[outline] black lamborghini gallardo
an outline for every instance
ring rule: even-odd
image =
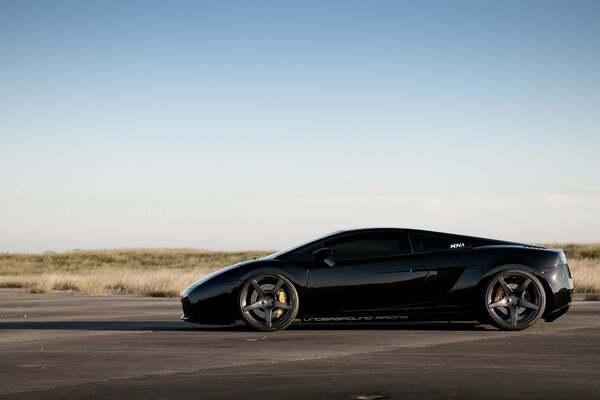
[[[183,320],[206,324],[232,324],[241,319],[249,326],[262,331],[282,330],[295,320],[328,322],[342,321],[442,320],[446,321],[475,320],[506,330],[520,330],[530,327],[541,318],[550,323],[568,310],[572,300],[573,282],[565,255],[561,250],[511,242],[452,234],[408,229],[363,229],[336,232],[275,253],[263,258],[246,261],[227,267],[197,281],[182,292]]]

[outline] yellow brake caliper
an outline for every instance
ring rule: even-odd
[[[504,290],[501,288],[500,287],[495,297],[494,302],[498,302],[502,300],[503,297],[504,299]]]
[[[284,292],[281,288],[277,294],[277,298],[280,303],[287,304],[287,297],[285,292]],[[278,318],[282,316],[284,311],[284,310],[280,308],[276,308],[278,309],[275,309],[275,317]]]

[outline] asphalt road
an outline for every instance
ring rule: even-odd
[[[405,323],[357,325],[327,324],[295,324],[283,332],[266,334],[250,331],[240,326],[220,329],[196,326],[179,321],[179,300],[130,296],[80,296],[68,294],[22,294],[17,290],[1,289],[0,294],[0,399],[64,399],[333,399],[600,399],[600,302],[576,302],[569,313],[553,323],[541,323],[523,332],[504,332],[473,323]]]

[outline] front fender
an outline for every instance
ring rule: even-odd
[[[307,269],[298,264],[289,264],[275,259],[260,259],[241,263],[222,269],[199,280],[184,290],[181,295],[182,306],[184,312],[182,319],[189,322],[228,324],[233,324],[240,316],[237,301],[237,297],[242,284],[253,276],[261,273],[280,274],[289,279],[295,286],[301,299],[304,297],[307,279]]]
[[[268,264],[256,269],[249,270],[236,281],[231,292],[231,306],[234,311],[234,315],[236,319],[241,319],[241,316],[238,304],[238,296],[242,286],[246,281],[254,276],[262,274],[278,274],[283,276],[290,280],[295,287],[299,298],[299,310],[298,315],[302,315],[303,305],[307,297],[307,292],[308,270],[301,265],[295,264],[290,264],[278,262],[282,264]]]

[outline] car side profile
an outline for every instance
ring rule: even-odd
[[[572,300],[573,282],[565,255],[561,250],[506,241],[414,229],[376,228],[338,231],[280,251],[263,258],[246,261],[222,269],[197,281],[182,292],[183,321],[207,324],[232,324],[241,319],[250,327],[263,331],[273,331],[286,328],[295,320],[316,322],[422,320],[465,321],[476,320],[504,330],[521,330],[530,327],[540,319],[550,322],[567,312]]]

